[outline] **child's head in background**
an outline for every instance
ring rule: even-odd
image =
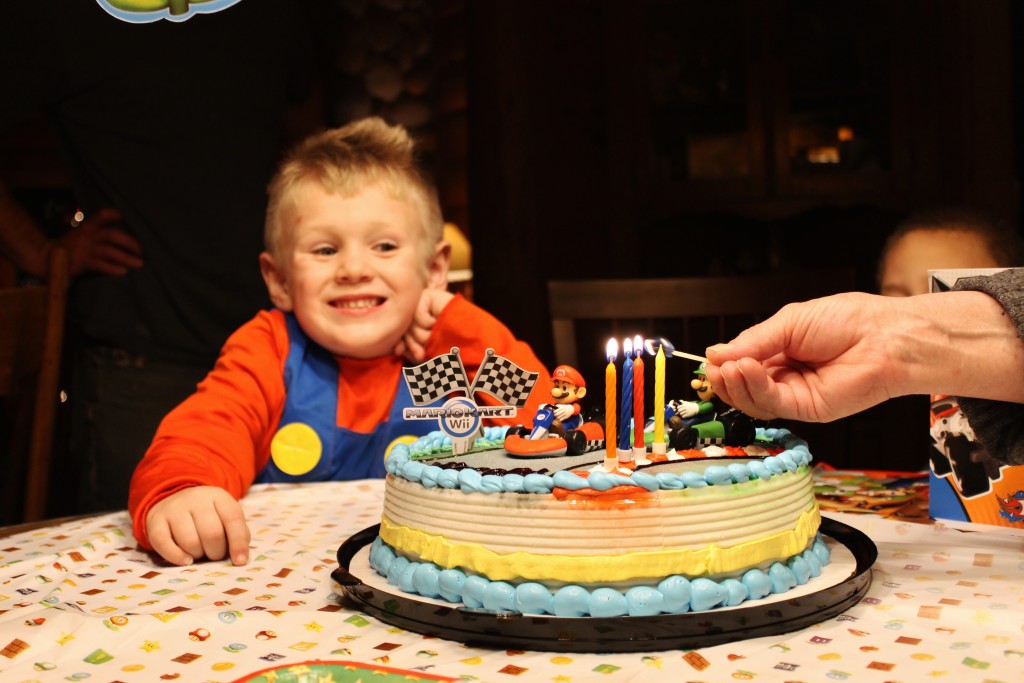
[[[443,223],[436,191],[418,161],[414,142],[403,127],[389,125],[379,118],[369,118],[311,136],[291,151],[270,183],[265,232],[265,251],[259,259],[272,302],[281,310],[293,312],[306,334],[335,355],[357,358],[372,358],[390,354],[412,322],[424,288],[445,288],[450,248],[442,239]]]
[[[881,294],[891,296],[909,296],[929,292],[927,270],[938,269],[987,268],[1024,265],[1024,248],[1020,235],[979,213],[968,208],[931,208],[914,214],[899,224],[887,240],[880,257],[878,269],[878,285]]]

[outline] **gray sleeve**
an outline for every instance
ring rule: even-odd
[[[1015,465],[1024,464],[1024,404],[1011,403],[973,398],[958,397],[959,404],[979,440],[991,457],[1007,464]],[[959,291],[980,291],[990,295],[998,301],[1017,327],[1019,337],[1024,341],[1024,268],[1014,268],[989,276],[981,276],[959,279],[953,289]]]

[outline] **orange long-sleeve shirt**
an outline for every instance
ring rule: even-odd
[[[226,343],[215,366],[193,394],[164,418],[147,452],[134,473],[129,492],[129,509],[136,538],[143,547],[150,548],[144,522],[152,506],[172,493],[189,486],[204,485],[221,487],[240,499],[270,458],[270,443],[277,430],[286,399],[284,367],[291,346],[283,312],[275,310],[262,312],[235,332]],[[473,378],[488,348],[524,369],[541,373],[528,401],[517,417],[492,421],[501,424],[529,424],[538,406],[550,398],[550,374],[527,343],[517,340],[501,321],[458,295],[442,311],[427,343],[427,358],[443,354],[458,346],[467,374]],[[339,365],[337,425],[358,432],[369,432],[388,417],[404,362],[398,355],[366,360],[335,358]],[[482,402],[497,403],[484,394]]]

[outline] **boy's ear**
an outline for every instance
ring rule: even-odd
[[[433,254],[428,264],[427,287],[435,289],[446,289],[448,285],[447,279],[451,252],[451,245],[448,241],[441,240],[436,246]]]
[[[270,252],[262,252],[259,257],[260,269],[271,300],[275,307],[287,312],[292,311],[292,302],[289,287],[283,270],[279,268]]]

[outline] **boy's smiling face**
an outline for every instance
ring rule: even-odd
[[[398,199],[381,184],[369,184],[350,197],[328,192],[315,180],[303,180],[295,186],[287,206],[282,207],[279,247],[275,254],[265,253],[260,256],[261,268],[275,306],[294,313],[306,335],[335,355],[354,358],[373,358],[389,354],[410,326],[425,287],[445,287],[448,251],[440,244],[428,249],[422,213],[416,201]]]

